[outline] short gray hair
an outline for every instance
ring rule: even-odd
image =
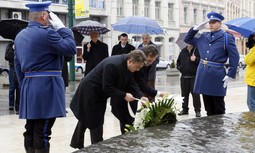
[[[40,19],[40,17],[43,12],[44,11],[40,11],[38,12],[30,12],[29,15],[29,19],[31,20],[35,20],[35,21]]]
[[[146,33],[144,33],[143,35],[142,33],[142,38],[145,37],[151,38],[150,34]]]
[[[130,59],[131,59],[132,62],[137,63],[145,63],[146,61],[146,56],[142,50],[133,50],[135,51],[131,51],[131,52],[127,54],[127,58]]]

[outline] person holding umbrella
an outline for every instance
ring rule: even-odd
[[[99,63],[104,59],[109,56],[108,49],[108,45],[102,42],[98,39],[99,37],[99,33],[96,31],[90,31],[89,33],[91,40],[91,41],[84,45],[84,51],[82,56],[84,60],[86,63],[86,67],[84,75],[85,76]]]
[[[49,153],[50,147],[49,140],[52,132],[51,129],[57,117],[62,117],[66,116],[65,103],[65,88],[61,72],[63,61],[63,56],[73,56],[76,52],[76,46],[72,31],[64,26],[61,20],[53,13],[49,11],[50,0],[45,2],[37,2],[24,5],[29,8],[30,14],[30,20],[27,28],[21,31],[15,38],[15,68],[21,88],[20,97],[20,106],[19,117],[26,120],[24,136],[24,145],[27,153]],[[50,21],[53,28],[48,27]]]
[[[255,46],[254,48],[255,42],[255,35],[254,33],[249,36],[248,41],[246,44],[246,48],[247,47],[250,49],[247,55],[245,56],[244,61],[246,65],[245,75],[244,76],[244,80],[247,85],[247,104],[250,112],[255,112]]]
[[[6,48],[5,58],[9,63],[9,109],[10,111],[14,110],[14,105],[15,107],[16,114],[20,113],[19,112],[19,109],[20,89],[17,78],[14,66],[14,42],[9,43]],[[15,104],[14,102],[15,100]]]
[[[239,54],[236,47],[235,42],[235,38],[229,33],[225,32],[221,29],[222,21],[225,18],[220,14],[215,12],[211,12],[207,14],[208,20],[196,26],[191,28],[187,34],[184,40],[187,43],[193,45],[197,47],[201,58],[197,70],[194,87],[194,93],[202,94],[206,111],[208,116],[210,115],[225,114],[225,108],[224,95],[225,97],[229,78],[235,78],[239,60]],[[202,30],[209,21],[210,32],[205,32],[200,35],[195,37],[199,30]],[[224,65],[224,64],[229,57],[229,68],[227,74]]]

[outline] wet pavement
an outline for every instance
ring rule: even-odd
[[[0,132],[1,139],[0,148],[6,153],[10,153],[17,152],[21,153],[25,152],[23,146],[23,136],[25,120],[20,120],[16,114],[12,110],[11,113],[8,109],[8,88],[2,86],[0,77],[0,123],[1,121]],[[52,130],[52,139],[50,140],[51,146],[51,152],[56,153],[61,153],[72,152],[76,150],[69,146],[72,134],[77,122],[76,118],[73,115],[69,108],[70,101],[80,81],[75,82],[70,82],[69,86],[67,89],[66,99],[67,103],[67,109],[68,113],[66,118],[58,118]],[[246,94],[247,90],[246,86],[243,82],[243,75],[244,71],[240,68],[240,72],[236,80],[231,80],[228,87],[227,96],[225,97],[226,105],[226,113],[239,112],[243,112],[248,111],[246,100]],[[170,93],[180,94],[180,82],[178,76],[166,77],[166,71],[162,70],[157,72],[156,88],[161,91],[167,91]],[[118,120],[112,115],[110,111],[110,106],[108,102],[106,113],[105,115],[104,134],[104,139],[108,139],[112,137],[120,135],[119,124]],[[189,106],[190,108],[189,115],[182,116],[178,116],[178,121],[194,118],[195,114],[193,110],[192,100],[190,95],[190,101]],[[85,146],[91,145],[90,144],[89,130],[87,130],[85,136]],[[202,103],[201,115],[206,116],[203,105]],[[181,109],[181,104],[177,103],[177,108]]]

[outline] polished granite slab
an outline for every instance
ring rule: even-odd
[[[126,152],[135,153],[150,153],[173,152],[218,152],[240,153],[247,152],[255,152],[255,113],[247,112],[235,113],[190,119],[177,122],[173,124],[148,128],[116,137],[111,138],[102,142],[89,146],[75,152],[76,153],[94,153],[98,152],[109,153],[122,153]]]

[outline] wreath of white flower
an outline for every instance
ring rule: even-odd
[[[176,112],[177,112],[176,105],[177,102],[182,102],[184,98],[178,95],[169,95],[168,97],[164,97],[157,100],[157,102],[152,102],[154,103],[146,102],[147,103],[143,104],[140,102],[138,102],[138,106],[137,111],[135,116],[134,125],[126,125],[126,132],[134,131],[136,130],[154,126],[167,124],[174,123],[177,121]]]

